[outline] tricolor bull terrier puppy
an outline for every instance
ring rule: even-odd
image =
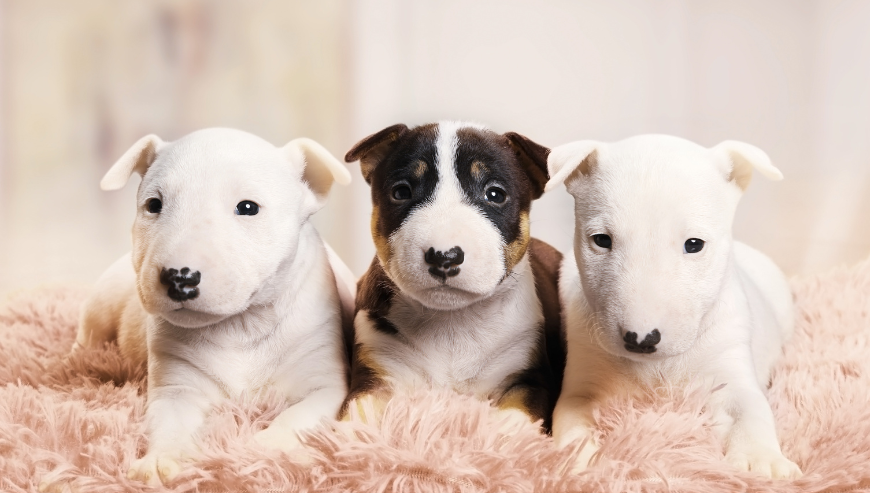
[[[728,140],[710,149],[672,136],[644,135],[613,143],[581,141],[557,147],[550,153],[548,191],[563,182],[575,200],[576,223],[573,256],[567,256],[561,270],[560,292],[568,344],[567,362],[562,392],[554,413],[553,433],[558,446],[587,440],[575,469],[583,470],[598,447],[592,436],[594,406],[610,396],[663,385],[683,385],[693,382],[722,387],[711,395],[709,406],[724,444],[726,460],[739,468],[776,478],[797,478],[802,471],[781,453],[774,420],[766,395],[771,371],[794,327],[793,296],[784,274],[766,255],[732,239],[732,220],[738,202],[755,168],[771,180],[783,178],[763,151],[748,144]]]
[[[296,432],[316,426],[324,417],[335,418],[346,395],[348,366],[341,318],[352,320],[354,277],[318,235],[308,218],[322,207],[333,180],[345,185],[351,179],[347,169],[317,142],[299,138],[279,148],[251,134],[229,129],[204,129],[168,143],[151,134],[136,142],[105,175],[100,186],[105,190],[121,189],[134,171],[143,176],[138,191],[132,253],[121,258],[100,278],[94,295],[85,303],[75,346],[90,348],[117,337],[122,353],[136,361],[148,361],[148,383],[146,421],[149,443],[146,455],[132,464],[128,476],[157,485],[177,475],[180,460],[196,452],[195,436],[209,409],[222,399],[270,387],[284,395],[289,407],[254,438],[269,446],[289,449],[299,444]]]
[[[363,176],[371,187],[373,207],[371,226],[377,255],[358,284],[350,393],[345,406],[371,399],[376,410],[394,393],[417,388],[445,388],[491,400],[516,422],[543,419],[547,423],[557,395],[564,360],[558,303],[557,274],[561,255],[546,243],[529,238],[530,203],[541,195],[547,179],[546,164],[547,149],[516,133],[498,134],[476,124],[443,122],[410,128],[398,123],[360,141],[346,154],[346,162],[360,161]]]

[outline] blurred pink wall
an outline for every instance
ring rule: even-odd
[[[141,135],[154,132],[169,140],[204,126],[231,126],[254,132],[278,145],[302,135],[319,140],[339,157],[358,139],[394,123],[418,124],[440,119],[473,119],[501,132],[512,129],[550,147],[578,139],[616,140],[638,133],[673,133],[709,146],[726,139],[744,140],[765,149],[787,178],[774,184],[757,175],[734,221],[736,236],[770,254],[789,273],[807,273],[858,260],[870,254],[870,22],[870,1],[788,0],[643,0],[578,1],[445,0],[214,1],[6,0],[0,10],[0,294],[49,282],[88,284],[129,247],[136,179],[120,192],[99,192],[98,179],[118,156]],[[350,165],[357,181],[349,188],[335,187],[328,207],[314,218],[321,232],[358,275],[375,253],[369,235],[369,192],[355,164]],[[532,234],[569,250],[573,233],[572,202],[562,189],[542,197],[532,208]]]

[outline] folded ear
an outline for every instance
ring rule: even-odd
[[[361,171],[364,178],[367,183],[371,183],[371,174],[377,165],[389,152],[394,144],[404,133],[408,131],[408,127],[403,124],[397,124],[386,128],[361,140],[350,149],[345,156],[345,161],[349,163],[358,160],[360,161]]]
[[[766,153],[759,148],[743,142],[728,140],[721,143],[711,148],[712,152],[721,157],[720,162],[725,166],[724,170],[728,179],[738,185],[744,191],[751,181],[753,167],[769,179],[777,181],[783,179],[783,174],[774,166]]]
[[[289,160],[302,166],[303,170],[302,176],[315,195],[318,202],[322,204],[325,200],[334,182],[347,186],[351,181],[351,176],[347,168],[327,150],[321,145],[315,141],[307,138],[297,138],[285,145],[283,151]]]
[[[508,132],[503,135],[508,141],[529,178],[533,186],[533,199],[539,198],[544,191],[545,186],[549,177],[547,170],[547,159],[550,149],[534,142],[524,136],[514,132]]]
[[[164,143],[158,136],[151,134],[140,139],[120,157],[104,176],[100,183],[101,189],[106,191],[117,190],[123,187],[127,182],[133,171],[143,176],[153,162],[157,155],[158,150],[162,147]]]
[[[574,142],[553,148],[549,154],[547,161],[550,178],[545,187],[545,191],[551,191],[560,184],[567,181],[572,174],[576,171],[584,175],[588,175],[596,163],[597,149],[604,144],[598,141],[585,140]]]

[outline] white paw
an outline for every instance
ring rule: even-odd
[[[270,426],[254,434],[253,438],[258,443],[266,448],[275,449],[286,451],[295,449],[300,446],[300,442],[298,436],[293,430],[289,430],[274,426]]]
[[[781,452],[765,448],[760,447],[744,449],[730,450],[725,456],[726,461],[741,470],[754,472],[775,479],[797,479],[801,477],[803,473],[795,463],[783,456]]]
[[[309,464],[314,461],[302,445],[295,431],[275,426],[270,426],[258,432],[253,437],[254,441],[263,446],[270,449],[280,450],[290,455],[293,460],[300,463]]]
[[[168,482],[175,478],[181,471],[180,461],[182,460],[180,453],[149,453],[143,457],[133,462],[127,474],[127,479],[139,480],[151,486],[159,486]]]
[[[531,418],[526,414],[515,408],[504,408],[496,410],[495,420],[498,424],[498,433],[505,435],[513,435],[520,431],[524,426],[528,426],[531,422]]]
[[[584,472],[588,467],[594,456],[598,451],[600,447],[599,447],[590,436],[580,450],[575,460],[571,469],[571,474],[578,474]]]
[[[557,434],[554,430],[554,437],[556,440],[556,447],[559,449],[570,448],[578,448],[576,457],[574,459],[573,463],[569,464],[571,474],[578,474],[583,472],[587,469],[600,448],[593,436],[591,430],[582,426],[577,426]]]

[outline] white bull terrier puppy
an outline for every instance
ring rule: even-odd
[[[254,438],[268,446],[289,449],[299,444],[296,432],[316,426],[324,417],[335,418],[347,391],[348,369],[342,323],[351,323],[355,285],[349,270],[323,242],[308,218],[323,206],[333,180],[345,185],[351,180],[348,170],[317,142],[296,138],[280,149],[251,134],[231,129],[203,129],[170,143],[150,134],[136,142],[105,175],[100,184],[103,190],[121,189],[134,171],[143,176],[138,191],[132,253],[121,258],[100,278],[94,295],[85,304],[75,346],[93,347],[117,337],[122,353],[137,361],[148,361],[147,454],[132,464],[128,476],[157,486],[180,472],[179,461],[195,452],[195,436],[211,406],[223,399],[269,387],[278,389],[290,406]]]
[[[724,445],[726,460],[741,469],[776,478],[798,478],[802,471],[782,454],[766,393],[772,368],[794,328],[793,297],[784,274],[769,258],[732,238],[732,222],[737,204],[750,179],[753,167],[774,181],[783,178],[763,151],[748,144],[728,140],[710,149],[676,137],[646,134],[615,143],[580,141],[554,148],[548,158],[550,176],[547,191],[563,182],[575,200],[574,256],[567,256],[561,269],[559,286],[568,343],[567,361],[562,392],[554,412],[553,433],[558,447],[587,440],[574,469],[583,470],[598,449],[591,432],[595,404],[611,396],[666,384],[681,385],[696,382],[722,386],[708,402]]]

